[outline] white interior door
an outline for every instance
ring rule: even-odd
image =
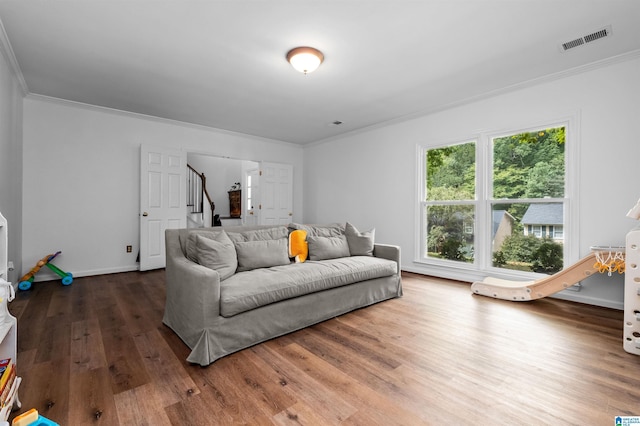
[[[141,171],[140,194],[141,201],[140,220],[140,271],[161,268],[165,266],[165,243],[164,234],[166,229],[186,228],[186,152],[181,150],[143,145],[141,147]]]
[[[258,207],[260,200],[259,170],[257,169],[246,171],[246,176],[244,188],[245,199],[243,203],[246,209],[243,215],[245,225],[256,225],[260,223],[259,219],[260,211]]]
[[[271,225],[276,224],[281,225],[285,225],[291,222],[293,211],[293,207],[292,203],[293,193],[292,179],[293,175],[293,166],[288,164],[261,162],[260,191],[260,223]]]

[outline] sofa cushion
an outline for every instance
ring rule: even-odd
[[[276,266],[289,264],[290,260],[288,255],[287,238],[282,238],[275,240],[263,240],[241,241],[234,242],[238,261],[238,272],[247,271],[259,268],[266,268]]]
[[[291,230],[301,229],[306,231],[308,236],[317,236],[328,237],[344,235],[344,225],[338,223],[324,224],[305,224],[291,223],[288,225]]]
[[[197,263],[219,272],[220,280],[224,280],[235,274],[238,264],[235,247],[233,243],[224,231],[217,234],[213,239],[205,237],[196,233],[196,243]]]
[[[307,240],[309,248],[309,256],[310,260],[318,261],[343,257],[349,257],[350,255],[348,243],[345,235],[340,235],[336,236],[327,237],[319,236],[308,236]]]
[[[353,256],[359,255],[368,256],[373,256],[374,244],[375,228],[362,232],[358,231],[351,223],[347,222],[345,228],[345,233],[348,244],[350,254]]]
[[[221,300],[220,311],[222,316],[230,317],[255,308],[302,295],[372,279],[394,275],[397,271],[397,263],[386,259],[364,256],[356,256],[322,261],[323,262],[310,261],[248,271],[236,274],[221,283]]]
[[[284,226],[275,226],[272,227],[260,229],[240,230],[236,229],[232,231],[227,231],[230,238],[234,243],[239,242],[274,240],[278,240],[284,238],[288,238],[289,230]]]

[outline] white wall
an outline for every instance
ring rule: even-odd
[[[22,244],[21,234],[22,230],[22,107],[23,98],[21,89],[6,60],[5,53],[0,46],[0,211],[7,220],[8,226],[8,260],[14,262],[15,271],[9,274],[9,279],[14,282],[19,279],[22,266],[21,260]]]
[[[139,182],[140,144],[181,148],[189,152],[205,153],[242,159],[274,161],[294,164],[294,208],[294,218],[302,221],[302,148],[296,145],[232,133],[44,98],[29,96],[24,101],[23,259],[24,265],[30,265],[47,254],[61,249],[62,253],[55,262],[60,268],[77,276],[133,270],[137,269],[136,257],[139,245]],[[47,271],[39,273],[37,279],[56,278]],[[125,245],[133,245],[133,253],[125,253]]]
[[[413,261],[420,256],[416,251],[416,238],[420,235],[416,226],[417,144],[435,145],[462,140],[482,131],[497,131],[514,126],[527,126],[564,117],[570,114],[580,117],[579,162],[579,205],[571,219],[579,221],[579,256],[588,254],[590,245],[624,245],[625,235],[637,222],[624,216],[640,196],[640,181],[637,177],[640,149],[637,124],[640,117],[640,59],[636,58],[612,64],[447,110],[311,146],[305,149],[305,221],[312,222],[350,221],[360,228],[376,226],[376,241],[401,245],[403,269],[426,274],[447,276],[470,281],[478,278],[472,274],[448,273]],[[564,291],[560,297],[621,309],[623,305],[623,276],[596,276],[583,281],[584,288],[579,292]]]

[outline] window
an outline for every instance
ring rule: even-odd
[[[557,225],[553,227],[553,232],[551,237],[556,240],[563,240],[564,236],[564,233],[563,226],[559,226]]]
[[[426,188],[425,225],[427,232],[425,256],[462,262],[474,262],[475,184],[475,159],[476,155],[475,142],[468,142],[442,148],[427,150],[426,155]]]
[[[567,153],[565,149],[567,123],[556,126],[544,127],[494,136],[487,134],[479,135],[475,140],[432,148],[423,148],[421,155],[425,171],[421,197],[422,220],[421,245],[423,255],[421,260],[434,264],[453,261],[462,268],[485,269],[493,268],[530,272],[554,273],[562,269],[564,262],[563,248],[566,244],[564,231],[568,201],[566,179]]]
[[[532,229],[531,234],[538,238],[542,238],[542,227],[539,225],[532,225]]]

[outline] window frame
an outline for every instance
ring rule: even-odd
[[[465,262],[460,262],[446,259],[430,258],[425,255],[427,249],[426,244],[427,233],[425,228],[426,222],[425,218],[427,213],[428,206],[449,205],[457,206],[474,205],[474,250],[477,254],[477,240],[478,206],[477,208],[479,186],[478,185],[478,137],[471,137],[453,142],[432,146],[419,145],[418,149],[420,153],[417,159],[421,165],[419,169],[421,171],[418,184],[419,192],[418,198],[421,205],[419,209],[419,222],[420,236],[417,240],[418,244],[418,250],[415,262],[444,266],[450,265],[451,266],[459,265],[465,269],[463,265],[474,265],[478,262],[475,254],[473,263]],[[476,159],[475,193],[473,200],[439,200],[427,201],[426,180],[426,155],[428,150],[450,147],[450,146],[467,144],[472,142],[476,144]]]
[[[542,199],[511,199],[505,200],[492,198],[493,176],[492,140],[496,138],[548,128],[565,127],[565,156],[564,197],[544,199],[544,202],[562,202],[564,207],[563,232],[563,264],[565,268],[579,259],[579,218],[574,207],[579,205],[579,130],[580,126],[579,113],[559,118],[543,120],[525,125],[514,125],[500,130],[486,131],[449,141],[435,144],[422,143],[417,145],[417,183],[416,236],[414,265],[430,267],[430,273],[440,271],[440,275],[454,279],[473,280],[488,274],[505,278],[522,278],[529,279],[533,276],[544,276],[536,273],[510,270],[492,266],[490,218],[493,204],[500,203],[516,202],[520,203],[541,202]],[[476,147],[476,191],[474,200],[463,200],[430,202],[426,200],[426,151],[475,141]],[[472,263],[426,257],[427,230],[425,228],[426,207],[435,204],[470,204],[475,206],[475,226],[474,243],[475,255]]]

